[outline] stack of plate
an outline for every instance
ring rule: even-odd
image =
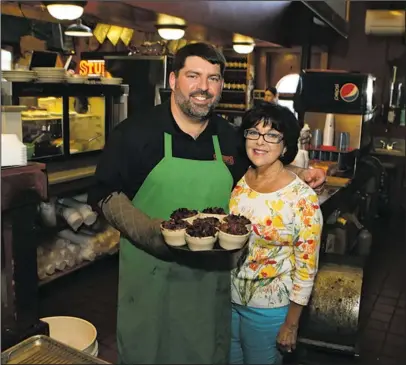
[[[66,80],[66,71],[64,68],[46,67],[40,67],[36,68],[33,68],[37,76],[37,80],[38,82],[47,83],[58,83],[62,82]]]
[[[102,77],[101,79],[101,83],[104,84],[116,85],[120,85],[122,83],[123,79],[121,78],[108,78]]]
[[[2,77],[8,81],[13,82],[29,82],[33,80],[36,76],[34,71],[26,70],[4,70],[6,71],[2,71]]]
[[[67,77],[67,82],[69,83],[82,84],[87,83],[88,79],[86,76],[78,75],[73,75],[69,77]]]

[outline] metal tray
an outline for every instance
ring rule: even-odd
[[[1,353],[1,363],[4,364],[109,364],[109,363],[77,350],[43,335],[38,335],[29,338]]]

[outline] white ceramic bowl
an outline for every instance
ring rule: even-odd
[[[218,237],[218,232],[216,232],[215,236],[203,237],[194,237],[190,236],[186,231],[185,235],[187,244],[188,244],[190,250],[193,251],[205,251],[212,250],[216,241]]]
[[[247,234],[243,235],[234,235],[226,233],[220,230],[219,233],[219,244],[223,249],[228,250],[241,249],[247,241],[250,235],[250,230]]]
[[[195,215],[187,218],[181,219],[183,220],[189,223],[189,224],[193,224],[193,222],[195,219],[200,218],[200,213],[199,213]]]
[[[161,224],[161,231],[165,241],[168,245],[177,247],[182,246],[186,244],[185,235],[186,228],[177,230],[171,230],[163,228]]]
[[[87,353],[93,352],[95,348],[95,344],[97,336],[97,331],[93,324],[80,318],[63,316],[57,316],[55,317],[51,317],[41,318],[41,320],[49,324],[50,336],[51,338],[74,348],[80,351],[83,351]]]

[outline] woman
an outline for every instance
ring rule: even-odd
[[[265,90],[264,98],[264,102],[277,104],[278,102],[278,93],[276,88],[274,87],[270,87]]]
[[[241,133],[245,138],[246,153],[252,165],[234,189],[230,202],[230,213],[241,214],[252,220],[253,230],[249,239],[248,252],[244,262],[232,272],[232,338],[230,360],[231,364],[279,364],[282,359],[277,347],[282,346],[284,350],[290,352],[295,348],[299,320],[303,307],[308,303],[317,271],[321,230],[323,222],[317,196],[311,188],[284,167],[292,162],[297,153],[297,145],[300,129],[297,119],[287,108],[272,104],[263,104],[249,111],[244,117],[241,127]]]

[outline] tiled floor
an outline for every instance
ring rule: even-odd
[[[397,365],[406,364],[405,299],[406,268],[405,215],[403,211],[390,218],[377,220],[374,235],[374,245],[366,267],[360,324],[360,363],[365,364]],[[99,357],[113,363],[116,361],[115,323],[118,273],[117,268],[118,264],[117,257],[110,257],[82,270],[48,284],[40,289],[40,310],[41,316],[65,315],[76,316],[89,320],[96,326],[99,336]],[[332,364],[329,360],[321,364]],[[341,365],[345,363],[340,361]]]

